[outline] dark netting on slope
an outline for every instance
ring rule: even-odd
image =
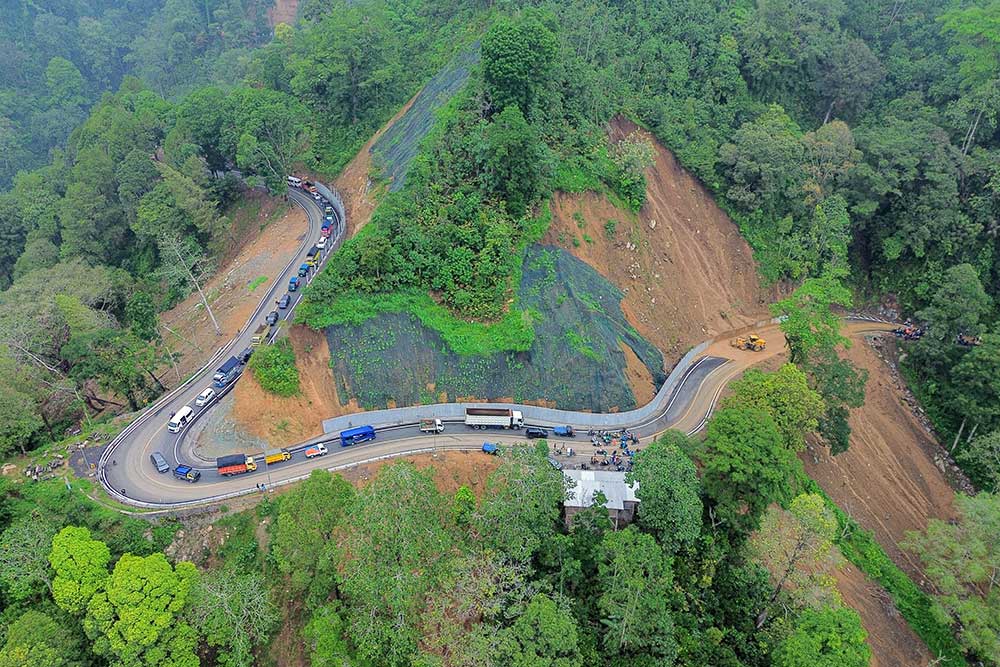
[[[658,387],[665,380],[660,353],[628,325],[619,307],[621,293],[593,269],[560,249],[534,246],[526,253],[520,290],[520,306],[534,314],[536,339],[529,352],[464,357],[450,351],[439,335],[408,314],[384,314],[360,327],[336,326],[326,330],[339,394],[344,401],[353,396],[366,408],[410,405],[471,397],[484,400],[547,401],[560,408],[598,411],[627,410],[637,406],[625,375],[626,361],[618,341],[626,343],[649,369]]]
[[[449,64],[435,75],[420,92],[407,112],[384,133],[371,148],[375,163],[386,177],[391,179],[389,191],[398,191],[403,187],[408,168],[418,151],[420,143],[434,125],[436,111],[448,102],[467,80],[471,69],[480,59],[479,43],[477,42],[456,55]]]

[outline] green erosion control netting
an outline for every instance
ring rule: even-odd
[[[390,191],[398,191],[403,187],[408,167],[418,151],[419,145],[434,124],[436,110],[446,104],[468,79],[470,69],[479,61],[480,53],[478,41],[456,55],[448,65],[434,76],[420,92],[407,112],[384,133],[372,147],[375,162],[386,177],[391,178]]]
[[[638,407],[625,375],[626,363],[619,341],[629,346],[650,371],[658,388],[665,379],[660,352],[629,325],[620,310],[621,292],[588,265],[556,247],[531,246],[525,255],[518,305],[532,313],[536,335],[534,345],[525,353],[502,353],[486,356],[462,356],[450,351],[436,331],[423,326],[417,318],[407,313],[385,313],[359,326],[339,325],[326,329],[339,396],[345,402],[353,396],[367,409],[384,408],[390,401],[399,406],[431,403],[463,397],[486,399],[513,398],[516,402],[541,400],[553,402],[558,408],[599,411],[624,410]]]

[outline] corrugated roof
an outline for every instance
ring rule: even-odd
[[[593,498],[596,492],[603,492],[607,499],[605,508],[620,510],[624,509],[624,502],[639,502],[636,493],[638,486],[638,481],[630,485],[625,482],[625,473],[617,471],[593,470],[564,470],[565,476],[575,482],[575,486],[570,490],[569,498],[563,503],[568,507],[590,507],[593,503]]]

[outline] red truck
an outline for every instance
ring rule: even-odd
[[[249,457],[244,454],[235,454],[217,458],[217,470],[220,476],[231,476],[255,471],[257,467],[253,457]]]

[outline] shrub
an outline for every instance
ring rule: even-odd
[[[299,393],[299,374],[295,364],[295,355],[290,342],[286,339],[280,339],[272,345],[268,345],[258,348],[251,358],[249,366],[260,385],[267,391],[277,395],[286,397],[295,395]]]

